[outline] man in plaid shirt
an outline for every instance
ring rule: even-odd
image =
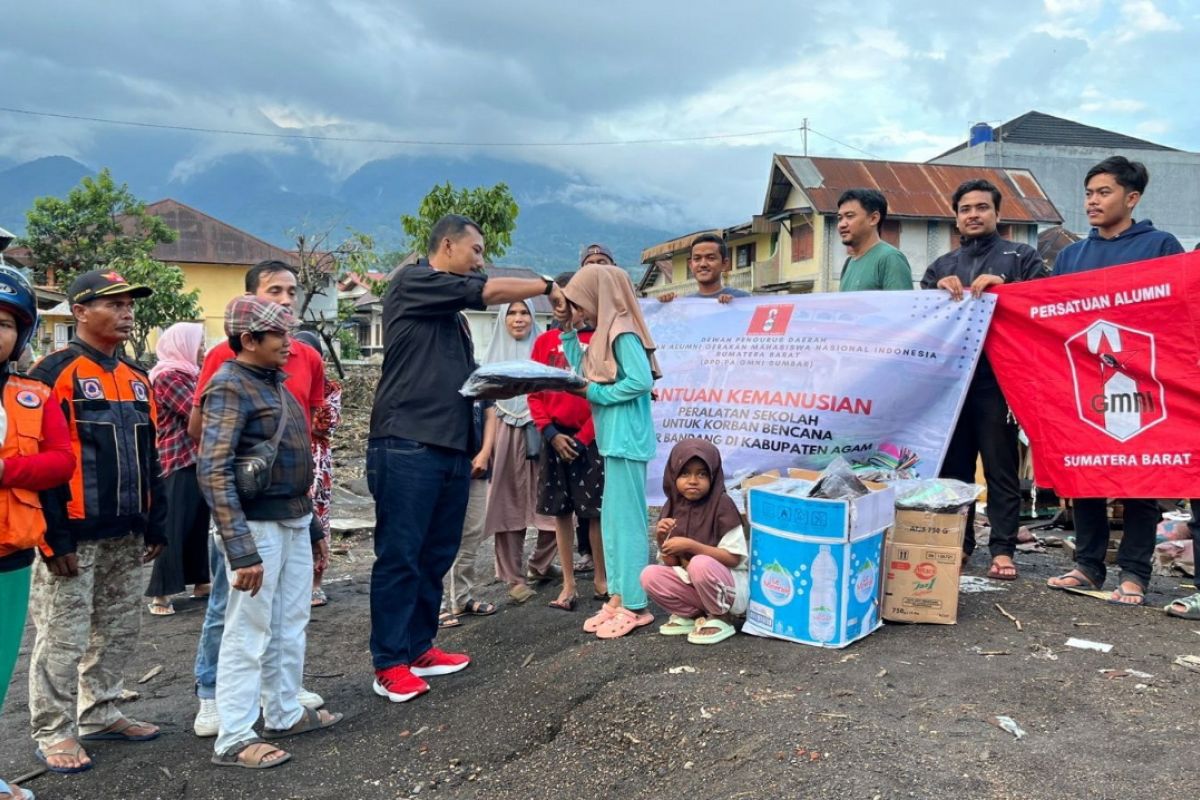
[[[308,494],[314,477],[310,443],[304,410],[283,384],[295,320],[288,308],[244,295],[228,303],[224,327],[236,359],[223,363],[203,392],[203,425],[198,472],[202,491],[212,510],[228,562],[230,588],[217,674],[216,703],[220,721],[213,762],[219,765],[258,768],[277,766],[290,758],[290,754],[263,741],[334,726],[343,715],[305,709],[297,699],[303,672],[313,557],[308,535],[313,505]],[[280,423],[285,424],[270,473],[270,485],[252,498],[239,496],[234,478],[235,456],[273,438]],[[252,729],[258,717],[261,695],[264,721],[262,739]]]

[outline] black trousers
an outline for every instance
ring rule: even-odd
[[[1135,581],[1145,588],[1150,582],[1157,526],[1162,518],[1156,499],[1121,499],[1124,509],[1123,534],[1117,557],[1123,580]],[[1106,576],[1105,560],[1110,534],[1107,512],[1107,500],[1103,498],[1083,498],[1073,500],[1076,547],[1076,568],[1098,584],[1102,584]]]
[[[210,583],[208,548],[210,511],[199,489],[196,466],[192,465],[173,472],[164,479],[167,501],[166,535],[168,542],[163,552],[153,563],[151,577],[145,593],[147,597],[168,596],[182,592],[189,585]]]
[[[971,483],[975,480],[977,458],[981,456],[987,491],[987,511],[991,529],[989,549],[992,556],[1004,555],[1012,557],[1015,552],[1020,513],[1019,461],[1017,427],[1010,419],[1008,406],[998,386],[992,381],[971,384],[946,454],[940,476]],[[969,511],[963,551],[969,556],[975,549],[974,521],[975,512],[973,503]]]

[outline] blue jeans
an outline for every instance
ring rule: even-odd
[[[194,669],[197,696],[202,699],[214,699],[216,695],[217,668],[220,648],[225,625],[225,617],[229,591],[229,584],[225,567],[225,555],[218,543],[218,538],[210,527],[209,550],[211,588],[204,620],[198,644]]]
[[[370,439],[367,455],[367,482],[376,504],[375,553],[377,558],[372,570],[370,647],[375,670],[409,664],[430,649],[437,632],[444,576],[451,567],[459,548],[469,494],[470,462],[464,453],[395,437]]]

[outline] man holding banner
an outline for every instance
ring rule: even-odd
[[[1003,290],[987,350],[1008,398],[1031,438],[1040,483],[1052,485],[1060,496],[1075,498],[1076,568],[1047,582],[1057,589],[1100,589],[1104,583],[1109,532],[1106,497],[1136,495],[1120,501],[1124,509],[1123,536],[1117,558],[1122,577],[1109,602],[1141,606],[1149,582],[1156,527],[1160,517],[1155,497],[1182,495],[1200,457],[1192,445],[1200,404],[1193,383],[1197,355],[1188,300],[1196,288],[1194,272],[1148,262],[1138,269],[1106,270],[1101,269],[1184,252],[1176,238],[1132,217],[1149,178],[1144,165],[1115,155],[1090,169],[1085,179],[1087,216],[1094,226],[1089,237],[1062,250],[1055,265],[1055,276],[1097,271],[1086,280],[1055,281],[1035,298],[1021,292]],[[1026,378],[1032,364],[1045,375]]]
[[[1019,576],[1013,558],[1016,547],[1021,503],[1017,428],[986,355],[979,358],[941,469],[941,477],[974,483],[977,457],[982,459],[987,489],[987,512],[991,530],[988,547],[993,560],[987,576],[1000,580],[1014,580]],[[1001,239],[997,232],[1002,193],[986,180],[971,180],[960,184],[951,199],[962,246],[938,258],[929,266],[920,284],[923,289],[939,288],[948,291],[951,301],[960,302],[967,290],[976,299],[990,286],[1045,277],[1048,273],[1037,250],[1030,246]],[[973,504],[970,509],[964,541],[964,558],[969,558],[975,547]]]

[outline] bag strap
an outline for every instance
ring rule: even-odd
[[[287,400],[285,394],[285,389],[281,380],[277,387],[281,404],[281,413],[277,429],[270,441],[272,451],[277,451],[285,427],[289,417]]]

